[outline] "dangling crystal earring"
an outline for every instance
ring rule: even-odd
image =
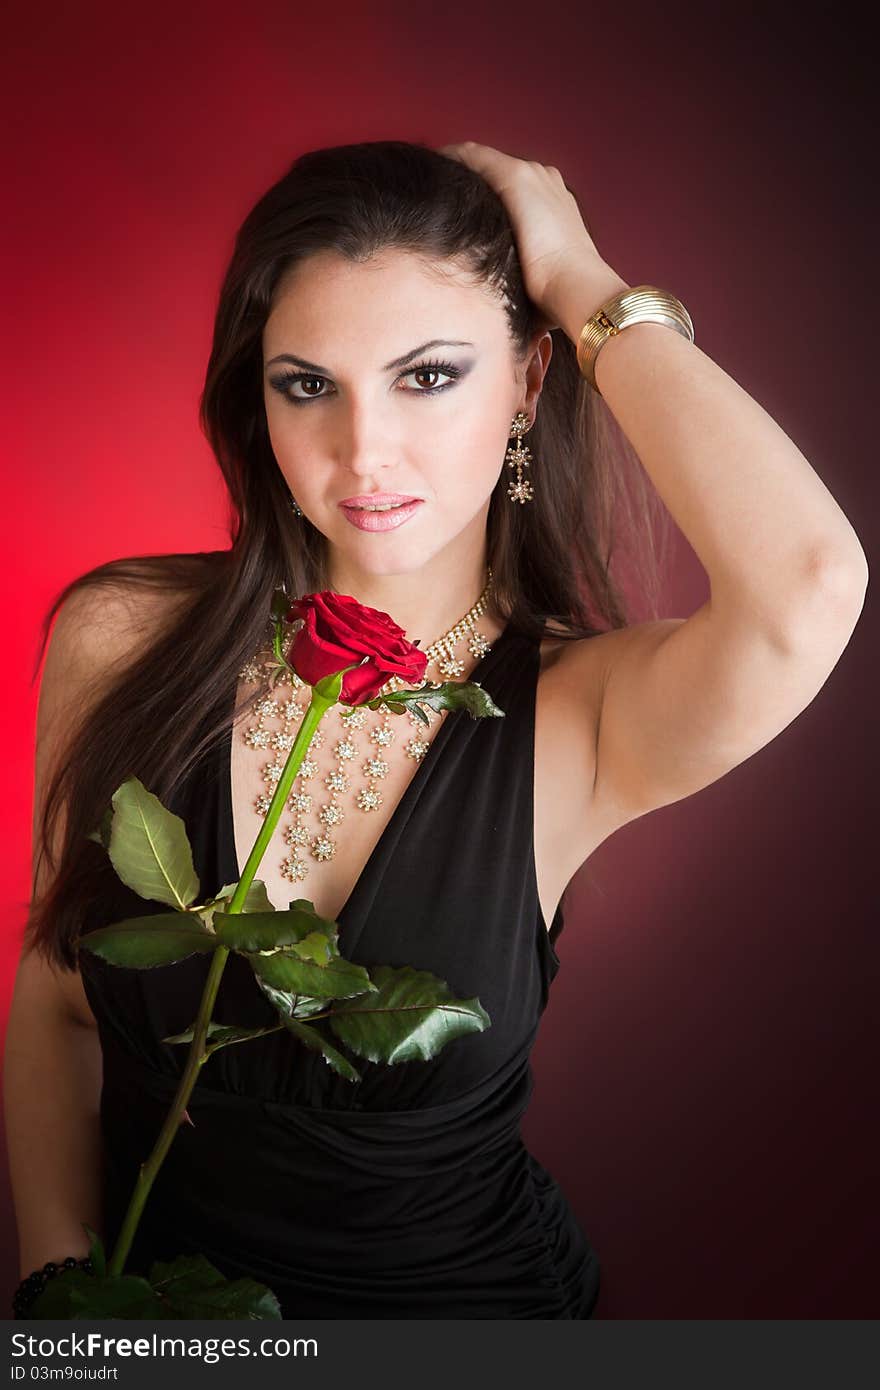
[[[298,517],[303,515],[302,509],[300,508],[292,494],[291,493],[290,500],[291,509]]]
[[[516,482],[511,481],[508,488],[508,496],[514,503],[518,501],[522,504],[535,498],[530,480],[523,475],[523,468],[527,469],[532,456],[528,447],[523,444],[522,437],[531,427],[527,414],[521,411],[515,416],[511,426],[511,435],[516,437],[516,444],[508,446],[506,458],[509,467],[517,469]]]

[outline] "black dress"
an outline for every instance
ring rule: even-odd
[[[431,1062],[371,1063],[351,1055],[362,1081],[348,1082],[286,1031],[222,1048],[203,1067],[188,1106],[193,1125],[181,1125],[152,1189],[125,1267],[146,1274],[151,1261],[201,1251],[228,1277],[252,1276],[274,1289],[285,1318],[590,1318],[600,1290],[598,1259],[553,1177],[526,1149],[518,1129],[534,1086],[529,1056],[559,963],[553,944],[564,924],[558,909],[548,938],[538,898],[533,845],[534,710],[539,664],[539,644],[507,627],[471,673],[507,714],[504,719],[449,713],[397,806],[338,919],[340,952],[360,964],[412,965],[440,976],[460,999],[477,996],[492,1020],[486,1031],[452,1040]],[[101,1113],[106,1156],[105,1241],[111,1252],[141,1163],[149,1154],[174,1094],[188,1049],[159,1041],[193,1024],[209,966],[206,955],[147,970],[117,968],[84,949],[79,959],[85,991],[99,1025],[105,1066]],[[233,834],[228,737],[178,793],[171,806],[186,822],[203,898],[239,877]],[[229,954],[212,1016],[220,1022],[254,1027],[279,1021],[243,957]],[[159,909],[117,882],[112,895],[93,904],[85,930]],[[292,886],[291,897],[308,897],[307,881]]]

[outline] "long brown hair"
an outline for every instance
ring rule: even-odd
[[[326,588],[326,541],[305,517],[297,517],[269,441],[262,390],[262,333],[281,274],[312,252],[329,249],[357,261],[390,247],[456,263],[495,291],[507,315],[513,349],[521,361],[541,317],[524,289],[511,223],[501,198],[473,171],[419,143],[379,141],[308,151],[257,201],[238,231],[220,293],[199,418],[229,490],[231,549],[186,555],[145,555],[106,562],[64,586],[46,613],[34,674],[36,680],[54,615],[73,591],[102,585],[169,594],[168,622],[116,673],[80,720],[46,792],[38,843],[52,870],[45,893],[31,904],[25,938],[57,966],[76,968],[76,945],[86,906],[114,876],[103,848],[87,837],[99,824],[114,791],[131,774],[166,802],[197,761],[226,734],[239,671],[264,638],[273,592],[282,583],[292,595]],[[648,479],[605,403],[580,377],[573,344],[558,328],[530,440],[535,497],[527,506],[513,505],[507,495],[508,469],[503,467],[490,502],[487,526],[488,558],[495,575],[497,612],[523,634],[578,639],[628,623],[623,595],[611,568],[626,541],[636,542],[626,558],[654,615],[666,519]],[[68,808],[56,863],[50,848],[60,807]]]

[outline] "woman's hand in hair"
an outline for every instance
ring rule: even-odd
[[[545,316],[550,328],[566,325],[573,286],[577,287],[578,298],[583,298],[585,286],[595,281],[596,304],[628,285],[600,256],[578,207],[577,201],[557,168],[513,157],[492,147],[472,141],[442,146],[436,152],[460,161],[482,176],[502,199],[511,220],[527,293]]]

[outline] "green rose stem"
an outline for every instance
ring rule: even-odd
[[[176,1135],[200,1069],[209,1056],[204,1050],[207,1030],[219,985],[231,948],[218,946],[214,952],[194,1028],[194,1035],[179,1086],[154,1148],[148,1159],[143,1163],[112,1256],[107,1265],[107,1276],[121,1274],[149,1193],[163,1161]],[[338,700],[345,672],[354,668],[350,666],[324,678],[313,687],[309,706],[304,716],[271,800],[264,821],[225,912],[231,914],[241,912],[256,871],[268,845],[311,739],[322,717]],[[276,655],[281,655],[276,639]]]

